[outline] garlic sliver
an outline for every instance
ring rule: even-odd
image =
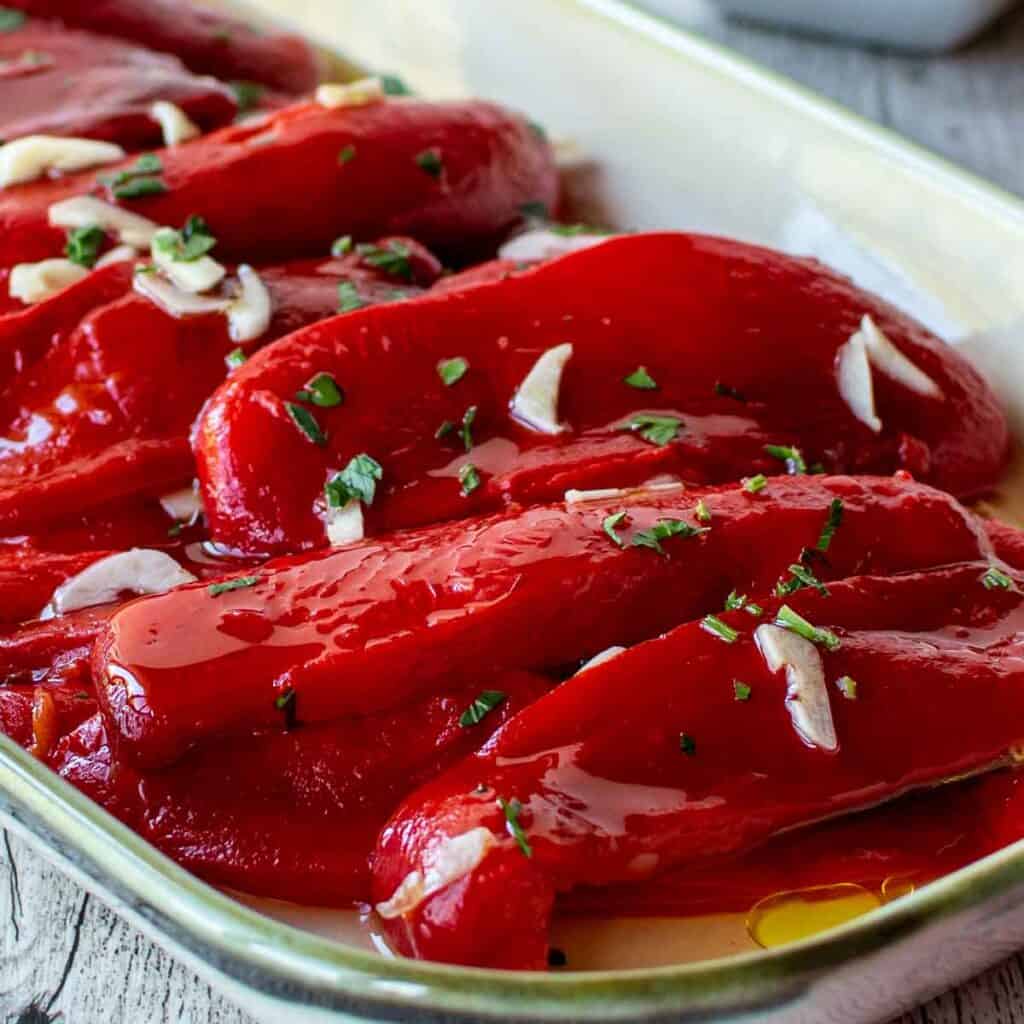
[[[241,289],[239,296],[228,306],[227,313],[230,337],[237,342],[245,342],[254,340],[262,336],[269,328],[272,316],[272,302],[270,293],[263,281],[250,265],[243,264],[238,267],[237,273]]]
[[[872,372],[863,335],[859,332],[853,335],[838,351],[836,359],[836,374],[839,393],[855,417],[876,433],[881,431],[883,425],[875,410]]]
[[[178,106],[166,101],[157,101],[152,104],[149,111],[152,118],[157,121],[161,129],[165,147],[171,147],[190,140],[201,135],[201,130]]]
[[[551,348],[540,356],[519,387],[511,402],[511,413],[527,426],[541,433],[554,434],[563,432],[569,428],[558,421],[558,404],[562,373],[573,352],[573,345],[566,343]]]
[[[18,264],[11,269],[8,284],[10,296],[27,304],[33,304],[43,301],[72,284],[76,283],[88,275],[88,269],[67,259],[55,258],[34,263]]]
[[[75,196],[55,203],[49,207],[48,218],[50,226],[70,229],[96,226],[117,235],[120,242],[140,248],[147,248],[159,227],[155,222],[92,196]]]
[[[382,101],[386,96],[381,80],[376,77],[368,77],[348,83],[326,83],[319,86],[315,93],[315,101],[322,106],[330,109],[344,107],[361,106]]]
[[[52,170],[70,172],[116,162],[125,158],[125,152],[119,145],[90,139],[41,135],[30,135],[10,141],[0,147],[0,188],[38,180]]]

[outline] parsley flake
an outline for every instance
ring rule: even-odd
[[[549,211],[547,205],[540,201],[529,201],[519,205],[519,211],[526,220],[548,221],[549,216]]]
[[[252,587],[258,583],[258,577],[254,576],[244,576],[217,583],[210,584],[207,589],[211,596],[218,596],[221,594],[232,591]]]
[[[616,530],[627,521],[629,514],[625,509],[604,518],[602,525],[603,532],[620,548],[625,548],[625,543]]]
[[[812,571],[802,564],[792,564],[787,568],[793,579],[778,583],[775,588],[776,596],[786,596],[804,587],[814,588],[824,596],[829,596],[829,592],[826,586],[816,577]]]
[[[438,149],[432,148],[420,152],[414,157],[416,165],[432,178],[439,179],[443,173],[444,167],[442,158]]]
[[[11,33],[21,28],[24,24],[26,20],[25,14],[21,11],[6,7],[0,7],[0,33]]]
[[[296,722],[297,696],[295,691],[292,687],[288,687],[275,697],[274,704],[275,708],[284,713],[284,725],[285,731],[289,731],[294,728]]]
[[[236,347],[225,356],[225,363],[229,369],[237,369],[247,361],[247,357],[244,351],[240,348]]]
[[[353,239],[351,235],[344,235],[339,237],[332,243],[331,250],[331,255],[335,257],[341,257],[351,252],[353,245]]]
[[[706,528],[697,528],[681,519],[659,520],[654,526],[647,530],[639,531],[633,538],[631,542],[633,546],[649,548],[667,557],[667,552],[661,547],[661,542],[675,536],[690,537],[708,532]]]
[[[775,624],[799,635],[817,645],[825,647],[828,651],[835,651],[842,645],[838,636],[830,630],[814,626],[787,605],[783,605],[776,612]]]
[[[995,566],[990,566],[981,578],[984,587],[989,590],[998,589],[1008,590],[1013,589],[1013,579]]]
[[[785,463],[787,475],[802,475],[807,473],[807,466],[801,451],[796,447],[780,445],[765,445],[764,450],[767,454]]]
[[[284,402],[285,407],[293,422],[309,441],[321,447],[326,445],[327,441],[326,435],[321,429],[313,415],[305,408],[292,402]]]
[[[306,383],[305,388],[296,393],[296,400],[308,402],[323,408],[331,408],[341,405],[344,400],[344,394],[331,374],[324,372],[318,372]]]
[[[210,232],[205,220],[201,216],[191,215],[180,232],[170,228],[162,228],[153,236],[153,247],[159,252],[175,262],[194,262],[207,254],[216,244],[216,239]]]
[[[466,463],[458,470],[458,477],[461,487],[461,494],[466,497],[481,486],[481,480],[477,469],[472,463]]]
[[[266,89],[258,83],[245,80],[236,80],[228,83],[234,95],[239,114],[243,114],[255,108],[260,102]]]
[[[750,686],[738,680],[733,681],[734,700],[738,702],[745,702],[750,699],[752,690]]]
[[[470,367],[468,362],[462,355],[440,360],[436,367],[439,378],[446,387],[450,387],[462,379]]]
[[[747,493],[756,494],[763,490],[767,485],[768,481],[766,476],[761,473],[749,478],[743,478],[743,488]]]
[[[823,553],[828,551],[834,535],[842,522],[844,510],[843,500],[835,497],[830,504],[829,512],[826,521],[816,544],[816,550]]]
[[[412,277],[411,251],[405,244],[391,239],[383,246],[377,246],[365,244],[357,246],[357,251],[366,265],[376,268],[389,275],[411,281]]]
[[[474,405],[467,408],[462,418],[459,434],[464,446],[465,451],[470,451],[473,446],[473,441],[471,429],[477,413],[477,406]]]
[[[114,196],[119,199],[134,199],[163,194],[167,192],[168,188],[161,178],[154,176],[140,176],[131,178],[122,184],[113,186],[112,191]]]
[[[701,627],[704,631],[716,636],[724,642],[731,644],[737,640],[739,636],[739,632],[731,627],[716,616],[708,614],[701,621]]]
[[[723,397],[727,397],[742,403],[746,403],[746,398],[740,391],[721,382],[717,381],[714,386],[714,391],[716,395]]]
[[[763,608],[759,605],[755,603],[750,603],[745,605],[743,610],[747,613],[755,617],[760,617],[763,613]]]
[[[338,161],[339,165],[344,165],[352,161],[356,155],[356,147],[352,144],[348,144],[341,149],[338,155]]]
[[[692,736],[684,732],[679,734],[679,748],[681,752],[688,756],[695,756],[696,752],[696,741]]]
[[[522,807],[519,801],[515,799],[507,800],[499,798],[496,803],[505,816],[507,831],[515,840],[520,850],[526,858],[532,858],[533,851],[526,834],[519,821],[519,817]]]
[[[71,262],[90,269],[95,265],[105,238],[105,233],[101,228],[95,225],[77,228],[68,233],[65,255]]]
[[[639,390],[657,390],[658,386],[645,367],[641,365],[634,371],[624,378],[624,382],[629,386]]]
[[[640,413],[634,415],[627,421],[620,425],[618,429],[639,432],[641,437],[655,445],[664,446],[668,444],[677,437],[683,422],[677,417]]]
[[[506,700],[506,695],[503,691],[485,690],[477,697],[461,715],[459,719],[460,727],[467,728],[477,725],[492,711]]]
[[[366,301],[362,298],[354,284],[348,280],[343,280],[338,285],[339,312],[343,313],[350,312],[363,308],[367,305]]]
[[[383,471],[381,465],[367,453],[360,453],[352,458],[344,469],[334,474],[325,486],[325,497],[330,508],[342,508],[352,500],[357,499],[367,506],[374,502],[377,483],[382,479]]]
[[[412,91],[399,76],[391,74],[382,74],[378,76],[381,84],[382,90],[385,95],[392,96],[412,95]]]
[[[710,522],[712,517],[709,509],[703,497],[698,502],[695,508],[694,515],[698,522],[706,523]]]
[[[724,607],[726,611],[737,610],[743,607],[746,602],[746,595],[739,595],[733,589],[726,598]]]
[[[857,700],[857,685],[856,681],[846,674],[836,681],[836,686],[847,700]]]
[[[436,430],[434,436],[436,440],[441,440],[455,431],[456,428],[454,423],[449,420],[444,420]]]

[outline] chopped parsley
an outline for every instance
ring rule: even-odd
[[[361,297],[355,285],[350,280],[343,280],[338,285],[339,312],[343,313],[350,312],[363,308],[367,305],[366,301]]]
[[[792,564],[787,568],[792,577],[790,580],[778,583],[775,588],[776,596],[786,596],[804,587],[809,587],[817,590],[824,596],[829,596],[829,592],[826,586],[805,566],[801,564]]]
[[[285,407],[293,422],[309,441],[321,447],[326,445],[327,438],[314,417],[307,409],[292,402],[284,402]]]
[[[742,403],[746,403],[746,398],[740,391],[725,384],[718,380],[714,386],[714,393],[722,397],[727,397]]]
[[[754,617],[760,617],[763,613],[763,608],[759,605],[755,603],[750,603],[745,605],[743,610]]]
[[[658,386],[645,367],[641,365],[629,375],[624,378],[624,382],[629,386],[639,390],[657,390]]]
[[[323,408],[331,408],[341,405],[344,400],[344,394],[333,376],[326,372],[318,372],[306,383],[305,388],[296,393],[296,401],[304,401]]]
[[[19,29],[24,25],[26,18],[25,14],[19,10],[6,7],[0,7],[0,33],[10,33]]]
[[[831,501],[828,515],[816,545],[816,550],[823,553],[828,551],[833,537],[842,522],[844,510],[843,500],[836,498]]]
[[[438,149],[432,148],[421,151],[414,157],[416,165],[432,178],[439,179],[443,173],[444,167],[442,158]]]
[[[351,235],[344,235],[339,237],[332,243],[331,250],[331,255],[335,257],[341,257],[351,252],[353,245],[353,239]]]
[[[775,624],[789,630],[819,646],[823,646],[830,651],[835,651],[842,645],[838,636],[830,630],[814,626],[787,605],[783,605],[776,613]]]
[[[153,245],[155,249],[175,262],[194,262],[207,254],[216,244],[216,239],[210,232],[205,220],[201,216],[193,215],[188,218],[181,232],[168,228],[162,228],[153,236]]]
[[[164,169],[158,154],[147,153],[139,156],[133,165],[111,176],[103,175],[99,176],[98,181],[108,187],[116,198],[135,198],[165,193],[169,190],[159,175]]]
[[[258,577],[254,576],[245,576],[221,582],[210,584],[207,589],[211,596],[218,596],[221,594],[232,591],[252,587],[258,583]]]
[[[334,474],[325,486],[325,497],[330,508],[342,508],[355,498],[368,506],[374,502],[377,483],[382,479],[383,471],[381,465],[367,453],[360,453],[352,458],[344,469]]]
[[[758,474],[752,477],[744,478],[742,482],[744,490],[748,493],[755,494],[760,492],[767,486],[768,480],[766,476],[762,474]]]
[[[707,523],[711,521],[711,513],[703,497],[698,502],[695,508],[694,515],[697,520],[702,523]]]
[[[463,496],[467,496],[480,487],[481,481],[477,468],[472,463],[466,463],[458,470],[458,477],[461,487],[461,492]]]
[[[112,187],[113,195],[119,199],[132,199],[158,195],[166,193],[168,189],[162,179],[154,176],[141,176],[132,178],[124,184]]]
[[[459,430],[459,435],[463,443],[464,448],[467,452],[471,450],[473,446],[473,441],[471,429],[477,413],[477,406],[474,405],[467,408],[461,420],[461,426]]]
[[[234,95],[239,114],[244,114],[255,108],[260,103],[265,91],[264,87],[258,83],[246,80],[236,80],[228,83]]]
[[[65,249],[65,254],[70,261],[81,266],[91,269],[96,263],[105,238],[105,232],[97,225],[75,228],[69,232]]]
[[[241,348],[237,347],[226,355],[225,362],[229,369],[236,369],[244,364],[247,360],[247,356]]]
[[[547,221],[549,216],[549,211],[547,205],[540,201],[529,201],[519,205],[519,211],[525,219],[532,220]]]
[[[664,446],[668,444],[678,436],[682,423],[678,417],[641,413],[633,415],[628,421],[620,425],[618,429],[639,432],[641,437],[655,445]]]
[[[275,708],[284,713],[284,725],[285,731],[289,731],[295,727],[296,722],[297,696],[293,688],[288,687],[275,697],[274,704]]]
[[[340,150],[338,157],[338,163],[341,165],[345,165],[355,158],[356,154],[356,147],[352,144],[348,144]]]
[[[363,263],[380,270],[385,274],[411,281],[412,277],[411,250],[403,243],[393,240],[387,242],[385,246],[377,246],[366,244],[357,246],[357,251],[361,255]]]
[[[167,536],[172,539],[180,536],[186,525],[182,522],[177,522],[167,529]]]
[[[847,700],[857,700],[857,685],[856,681],[846,674],[836,681],[837,687]]]
[[[459,725],[464,728],[468,728],[478,724],[492,711],[506,700],[506,695],[503,691],[485,690],[477,697],[461,715],[459,719]]]
[[[740,595],[733,589],[726,598],[724,606],[727,611],[737,610],[742,608],[746,602],[746,595]]]
[[[391,74],[382,74],[378,76],[381,84],[382,90],[385,95],[394,96],[412,95],[412,91],[399,76]]]
[[[688,756],[695,756],[696,752],[696,741],[691,735],[684,732],[679,733],[679,748],[681,752]]]
[[[787,474],[792,475],[802,475],[807,473],[807,466],[801,451],[796,447],[780,445],[765,445],[764,450],[767,454],[785,463]]]
[[[723,641],[730,644],[735,642],[739,636],[739,632],[731,627],[716,616],[708,614],[701,621],[701,628],[706,632],[713,634]]]
[[[470,367],[468,362],[462,355],[440,360],[436,367],[439,378],[446,387],[450,387],[462,379]]]
[[[456,428],[454,423],[449,420],[444,420],[436,430],[434,436],[436,440],[441,440],[454,432]]]
[[[750,699],[752,690],[750,686],[738,680],[733,680],[734,701],[745,702]]]
[[[650,548],[663,555],[667,555],[660,542],[675,536],[690,537],[707,532],[707,528],[695,527],[685,521],[676,519],[669,520],[661,520],[648,530],[639,531],[633,538],[631,542],[633,546]]]
[[[496,803],[505,816],[507,831],[515,840],[520,850],[526,858],[532,858],[533,851],[526,834],[519,821],[519,817],[522,807],[519,801],[515,799],[507,800],[499,798]]]
[[[628,520],[628,513],[625,509],[603,518],[602,527],[604,532],[615,544],[621,548],[625,547],[625,543],[616,530]]]
[[[1009,590],[1013,588],[1013,579],[995,566],[990,566],[981,578],[981,581],[986,589],[990,590],[997,589]]]

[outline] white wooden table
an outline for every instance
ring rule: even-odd
[[[21,1024],[47,1024],[55,1018],[71,1024],[251,1024],[249,1019],[95,900],[40,862],[28,846],[4,833],[0,853],[0,948],[0,1021]],[[931,60],[873,53],[736,26],[714,27],[710,33],[725,43],[944,154],[1005,187],[1024,196],[1024,11],[1007,19],[970,50],[954,57]],[[1024,1024],[1024,955],[1017,955],[976,980],[904,1017],[899,1024]]]

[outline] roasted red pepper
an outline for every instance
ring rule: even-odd
[[[207,217],[224,259],[257,262],[325,252],[337,235],[350,234],[361,240],[384,234],[409,234],[425,244],[451,250],[473,250],[499,236],[520,219],[520,205],[534,199],[552,205],[556,197],[556,173],[550,148],[522,117],[483,102],[429,103],[411,99],[387,99],[361,106],[329,109],[313,102],[288,107],[259,122],[228,127],[183,146],[159,151],[160,172],[148,176],[160,182],[141,198],[118,197],[117,174],[134,169],[135,162],[6,190],[0,197],[0,267],[59,255],[64,246],[64,231],[48,225],[48,210],[58,200],[87,194],[121,206],[162,225],[179,225],[198,210]],[[436,157],[424,167],[424,152]]]
[[[986,562],[893,577],[862,577],[828,585],[826,594],[807,587],[785,599],[803,618],[808,639],[776,624],[758,627],[743,609],[722,614],[719,629],[695,621],[612,659],[569,681],[513,719],[485,749],[411,797],[383,832],[375,862],[374,894],[392,937],[402,951],[420,957],[488,966],[542,968],[546,958],[546,913],[556,891],[644,878],[678,865],[736,853],[784,829],[869,806],[921,787],[1004,764],[1021,737],[1024,683],[1019,635],[1024,619],[1019,576],[1000,574],[1005,583],[990,588]],[[472,833],[479,861],[446,868],[446,843]],[[774,630],[806,647],[772,664],[771,640],[764,630]],[[763,602],[765,622],[792,623],[775,599]],[[808,725],[819,713],[823,699],[829,727]]]
[[[189,73],[175,57],[151,52],[123,40],[64,27],[59,22],[31,20],[9,32],[0,33],[0,136],[6,141],[33,134],[89,137],[114,142],[129,150],[163,145],[161,124],[151,116],[150,109],[156,100],[176,104],[201,130],[208,131],[230,123],[237,111],[236,99],[227,85]],[[87,10],[93,3],[73,5]]]
[[[186,587],[124,606],[96,646],[95,675],[104,708],[129,751],[141,762],[164,765],[196,743],[224,733],[279,725],[274,698],[291,688],[308,723],[385,709],[439,686],[465,686],[502,670],[557,670],[614,644],[635,643],[696,615],[720,609],[730,589],[761,593],[786,574],[805,548],[814,548],[839,502],[844,521],[830,548],[827,575],[914,569],[983,556],[990,549],[979,525],[947,495],[913,483],[885,479],[777,478],[756,495],[738,487],[547,507],[402,533],[329,552],[286,559],[246,572],[237,588],[214,596],[203,586]],[[684,531],[703,528],[694,517],[702,498],[711,520],[708,532],[659,542],[652,550],[650,532],[660,520],[685,521]],[[622,547],[606,532],[609,517],[624,513],[616,530]]]
[[[300,93],[312,90],[320,76],[320,61],[312,47],[300,37],[258,29],[238,19],[183,0],[88,0],[13,0],[12,6],[35,16],[60,19],[65,25],[132,40],[150,49],[174,54],[193,70],[225,80],[236,79],[256,81],[287,92]]]
[[[989,387],[955,352],[896,311],[815,263],[720,239],[674,234],[621,237],[513,276],[317,325],[265,350],[214,395],[196,429],[195,448],[213,537],[243,551],[279,553],[325,545],[324,482],[358,453],[369,453],[384,469],[377,500],[364,511],[369,533],[492,511],[508,503],[554,500],[568,488],[626,486],[666,472],[703,484],[821,465],[830,472],[890,471],[901,467],[956,494],[972,494],[993,484],[1009,450],[1007,424]],[[928,396],[876,368],[872,372],[880,431],[865,425],[840,393],[837,366],[866,314],[935,389]],[[510,403],[539,356],[568,342],[573,346],[558,391],[558,416],[567,429],[553,435],[523,424]],[[296,427],[284,403],[313,372],[330,372],[351,396],[344,406],[314,412],[326,442],[318,446]],[[441,373],[454,357],[464,360],[461,376],[445,381]],[[801,466],[791,465],[784,446],[798,446]],[[468,486],[462,476],[468,465],[476,475]]]

